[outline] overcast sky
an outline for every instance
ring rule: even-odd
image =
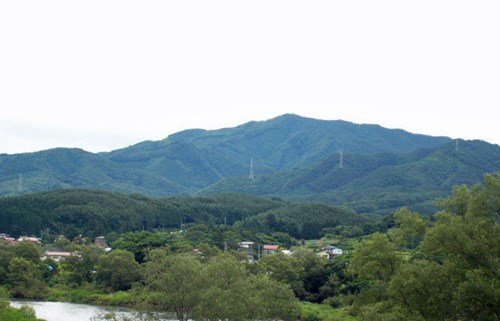
[[[375,123],[390,128],[400,128],[416,133],[484,140],[500,144],[500,1],[439,1],[372,1],[257,1],[188,1],[91,1],[0,1],[0,153],[21,153],[59,147],[79,147],[92,152],[113,150],[146,140],[158,140],[183,129],[195,128],[214,129],[235,126],[253,120],[264,120],[286,113],[331,120],[341,119],[358,123]]]

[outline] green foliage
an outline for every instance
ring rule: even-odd
[[[416,248],[420,243],[423,239],[429,225],[427,221],[417,213],[413,213],[406,208],[402,208],[395,213],[394,216],[396,227],[391,230],[389,234],[393,241],[397,244],[403,248],[412,249]]]
[[[21,257],[14,257],[9,263],[8,267],[7,282],[9,286],[11,295],[15,298],[38,299],[43,298],[46,286],[43,280],[43,275],[41,270],[41,266]]]
[[[64,273],[64,277],[68,284],[82,285],[85,282],[91,282],[93,279],[95,269],[99,256],[103,254],[103,250],[96,246],[88,245],[78,246],[77,248],[79,255],[67,258],[61,263],[61,267]]]
[[[335,321],[339,320],[346,321],[358,321],[358,318],[347,313],[349,312],[345,309],[336,309],[324,304],[316,304],[308,302],[301,302],[300,306],[300,310],[301,319],[305,321]]]
[[[131,232],[124,234],[120,235],[117,240],[112,243],[112,247],[115,249],[119,249],[126,250],[133,253],[136,261],[140,263],[144,262],[145,258],[150,250],[160,247],[162,247],[166,245],[174,239],[174,235],[167,233],[154,233],[147,231],[140,232]]]
[[[84,190],[61,190],[52,192],[37,193],[18,197],[0,198],[0,231],[7,231],[15,236],[30,234],[36,234],[43,230],[49,229],[54,233],[58,234],[70,233],[67,238],[72,240],[74,235],[83,235],[90,238],[111,233],[123,233],[133,231],[172,228],[179,229],[182,223],[186,224],[195,223],[224,224],[225,220],[229,225],[275,208],[287,206],[286,202],[241,195],[219,195],[208,197],[178,197],[159,199],[150,199],[143,196]],[[145,240],[143,246],[157,246],[164,243],[169,238],[164,235],[159,239],[160,235],[153,235],[151,239]],[[148,235],[130,234],[124,242],[135,241]],[[143,255],[131,248],[130,250],[137,254],[138,258]]]
[[[148,285],[152,290],[162,293],[161,303],[162,307],[170,311],[175,312],[178,320],[183,321],[191,319],[195,308],[199,303],[203,286],[202,267],[200,261],[194,256],[185,254],[169,255],[165,256],[161,251],[152,252],[150,259],[146,265],[145,279]]]
[[[5,321],[44,321],[44,320],[36,318],[35,311],[34,313],[33,309],[27,306],[23,306],[18,309],[8,306],[8,304],[0,301],[0,320]]]
[[[355,301],[355,310],[363,320],[498,320],[498,315],[500,280],[498,273],[500,246],[498,218],[500,211],[500,174],[486,176],[484,185],[471,188],[457,187],[452,197],[440,202],[444,210],[436,215],[434,225],[428,229],[418,251],[408,259],[395,265],[396,269],[388,268],[393,265],[387,263],[398,257],[395,247],[385,235],[377,234],[359,244],[351,264],[351,270],[368,282]],[[382,252],[375,256],[370,254],[376,247]]]
[[[140,268],[139,264],[135,261],[132,253],[125,250],[116,250],[99,257],[96,268],[96,282],[114,291],[127,290],[131,288],[134,282],[138,282],[141,278]]]
[[[246,320],[250,319],[267,320],[281,319],[286,320],[295,319],[298,314],[296,300],[292,292],[287,285],[279,283],[263,275],[251,275],[242,263],[232,255],[226,254],[219,254],[202,264],[200,257],[189,254],[171,254],[162,249],[152,250],[146,264],[145,279],[149,289],[159,293],[152,301],[157,307],[175,312],[177,319],[182,320],[192,319],[197,320]]]
[[[386,234],[376,233],[359,243],[353,256],[350,267],[351,271],[362,279],[367,280],[375,280],[388,281],[394,274],[400,264],[400,260],[396,254],[396,247],[389,239]]]
[[[400,153],[358,154],[353,151],[344,154],[344,165],[341,169],[338,165],[338,155],[329,155],[319,162],[310,166],[297,169],[278,172],[252,180],[241,178],[226,178],[203,190],[204,193],[220,193],[229,191],[264,196],[276,196],[295,201],[310,201],[333,204],[340,204],[358,213],[386,215],[403,207],[428,215],[432,214],[436,209],[432,202],[437,198],[446,196],[454,185],[461,184],[473,185],[480,182],[486,173],[500,171],[500,147],[480,141],[464,141],[457,152],[454,143],[449,143],[432,148],[410,151],[405,154]]]
[[[124,193],[140,193],[153,196],[178,195],[198,192],[224,178],[231,177],[247,177],[250,157],[255,159],[256,174],[258,178],[279,171],[308,167],[341,149],[358,154],[371,154],[383,152],[401,153],[423,148],[435,147],[448,142],[449,138],[415,135],[399,130],[392,130],[372,125],[359,125],[341,121],[327,121],[303,118],[295,115],[284,115],[265,122],[251,122],[241,126],[213,131],[190,130],[175,134],[162,141],[142,143],[108,153],[93,154],[79,149],[58,148],[35,153],[11,155],[0,155],[0,195],[18,195],[17,186],[18,175],[23,174],[23,188],[26,193],[48,190],[74,188],[99,189]],[[307,186],[309,191],[323,189],[334,181],[352,180],[354,174],[350,173],[337,180],[323,179],[316,177],[314,186]],[[283,188],[283,179],[267,179],[266,189],[278,192]],[[302,191],[301,178],[289,181],[289,187],[295,186],[295,195]],[[225,191],[238,192],[237,188]]]

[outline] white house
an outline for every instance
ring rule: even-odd
[[[328,245],[328,246],[323,248],[322,251],[318,253],[319,256],[324,257],[327,259],[332,259],[338,256],[341,256],[343,253],[342,249],[338,248],[337,247],[332,245]]]

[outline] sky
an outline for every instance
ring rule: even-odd
[[[388,128],[401,128],[414,133],[469,139],[480,139],[500,145],[500,1],[423,0],[415,1],[308,1],[239,0],[132,1],[122,0],[50,1],[0,1],[0,153],[24,153],[59,147],[77,147],[93,152],[109,151],[147,140],[159,140],[181,130],[194,128],[213,129],[232,127],[254,120],[265,120],[287,113],[327,120],[341,119],[357,123],[379,124]]]

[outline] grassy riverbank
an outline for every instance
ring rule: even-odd
[[[46,297],[46,301],[53,301],[92,304],[102,306],[115,306],[132,308],[141,310],[154,308],[159,294],[154,292],[132,291],[122,291],[111,293],[104,293],[100,291],[93,286],[85,286],[78,288],[66,288],[58,287],[50,288]],[[300,307],[300,319],[307,321],[359,321],[356,317],[349,315],[346,309],[335,309],[328,305],[324,304],[316,304],[308,302],[301,302]]]

